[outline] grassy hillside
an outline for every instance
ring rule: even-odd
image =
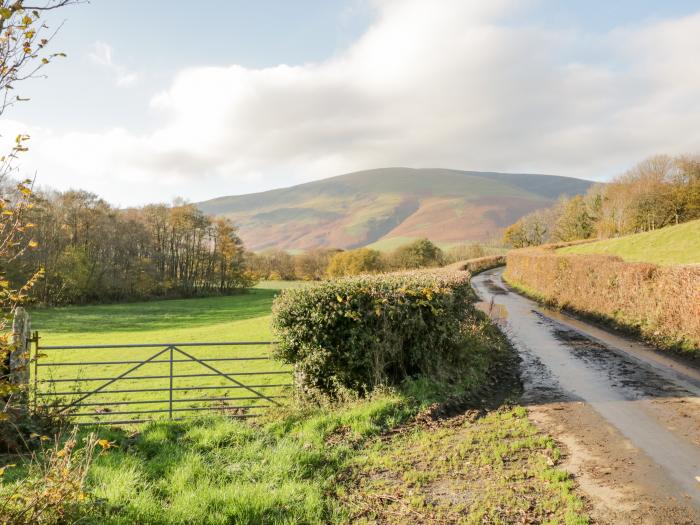
[[[353,173],[282,189],[247,195],[222,197],[198,204],[204,212],[229,217],[240,227],[240,233],[249,249],[260,250],[272,247],[288,249],[308,249],[318,247],[352,248],[376,243],[392,245],[399,239],[427,237],[440,243],[451,244],[467,241],[482,241],[488,239],[526,213],[549,205],[561,194],[574,195],[585,191],[592,183],[580,179],[528,174],[511,174],[434,169],[387,168]]]
[[[600,254],[617,255],[629,262],[646,262],[664,265],[700,263],[700,220],[690,222],[653,231],[612,239],[559,249],[559,253],[580,254]]]

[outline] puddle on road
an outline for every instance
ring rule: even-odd
[[[611,386],[618,389],[628,400],[649,398],[668,397],[691,397],[693,393],[681,387],[670,382],[649,367],[644,366],[632,358],[612,352],[605,346],[572,329],[566,327],[554,321],[549,320],[541,314],[536,312],[545,325],[549,327],[555,337],[564,343],[567,348],[578,358],[601,374],[607,376]]]

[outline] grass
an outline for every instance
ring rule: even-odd
[[[276,288],[254,289],[244,294],[222,297],[169,300],[135,303],[43,309],[32,312],[33,327],[39,331],[43,346],[246,341],[271,341],[270,312]],[[131,348],[127,349],[106,349],[42,350],[38,378],[59,382],[39,384],[41,393],[56,393],[66,401],[78,398],[75,391],[88,391],[129,370],[134,364],[109,364],[66,367],[65,363],[89,362],[144,361],[163,348]],[[102,417],[114,420],[140,417],[117,413],[127,411],[167,410],[168,406],[169,363],[163,361],[146,365],[104,390],[152,389],[147,392],[103,392],[92,396],[85,402],[96,403],[88,410],[110,411]],[[199,358],[266,358],[249,361],[229,361],[208,363],[221,371],[268,395],[285,395],[285,385],[289,383],[289,375],[280,373],[288,369],[270,358],[269,345],[241,347],[182,347],[187,353]],[[255,413],[269,401],[246,399],[256,395],[223,377],[215,376],[176,378],[173,386],[178,389],[174,395],[176,408],[202,408],[205,403],[189,400],[206,397],[240,398],[227,404],[235,407],[258,406],[247,411]],[[174,370],[175,375],[210,374],[214,372],[193,361],[175,363]],[[129,400],[143,403],[122,408],[108,405]],[[166,376],[157,378],[133,379],[140,376]],[[88,378],[102,378],[94,381],[74,381]],[[167,351],[157,360],[168,360]],[[188,359],[176,352],[175,359]],[[154,417],[164,416],[166,412],[156,412]]]
[[[524,407],[498,409],[482,417],[477,411],[453,418],[407,428],[391,441],[378,441],[364,453],[353,458],[351,481],[341,498],[349,510],[352,523],[459,523],[470,524],[493,523],[549,523],[588,524],[581,499],[574,493],[574,484],[569,475],[554,467],[560,458],[560,452],[550,438],[539,433],[529,421]]]
[[[291,408],[268,416],[255,425],[222,417],[213,417],[181,422],[155,422],[141,427],[137,433],[121,429],[97,428],[100,437],[112,442],[113,447],[98,457],[90,469],[86,488],[90,496],[66,522],[93,524],[219,524],[240,523],[259,524],[327,523],[343,521],[343,512],[331,494],[344,463],[356,450],[357,443],[400,423],[412,412],[404,399],[396,395],[384,395],[377,399],[349,404],[338,410]],[[27,471],[27,466],[20,463],[20,467],[8,470],[5,485],[0,484],[0,500]],[[343,429],[353,440],[327,444],[339,429]]]
[[[583,524],[587,522],[569,476],[554,467],[560,455],[550,438],[540,435],[528,421],[524,408],[502,409],[480,418],[474,413],[436,421],[429,415],[435,402],[458,390],[422,380],[408,382],[401,390],[378,393],[372,398],[330,407],[295,406],[272,412],[254,423],[215,417],[179,422],[153,422],[135,431],[101,427],[94,430],[113,447],[98,456],[90,469],[86,488],[89,498],[74,508],[67,522],[116,525],[136,523],[167,525],[201,524],[206,525],[240,524],[413,523],[505,523],[522,522]],[[27,471],[24,464],[9,470],[0,491],[9,491]],[[472,381],[459,389],[482,383],[486,368],[474,372]]]
[[[558,253],[569,254],[599,254],[616,255],[629,262],[645,262],[663,265],[686,264],[700,263],[700,220],[693,221],[652,231],[611,239],[559,249]]]
[[[255,421],[230,419],[222,415],[179,421],[157,421],[138,427],[83,427],[83,436],[92,431],[113,444],[92,463],[86,482],[87,499],[70,506],[63,522],[116,525],[136,523],[166,525],[204,524],[309,524],[373,522],[376,516],[388,523],[430,523],[450,521],[469,523],[511,523],[516,517],[527,522],[586,523],[568,475],[554,468],[559,455],[551,440],[538,434],[527,420],[524,409],[502,409],[484,417],[460,416],[439,420],[432,417],[436,404],[448,400],[447,407],[454,407],[454,399],[483,399],[482,384],[495,381],[493,372],[506,352],[501,335],[494,331],[493,348],[464,348],[472,354],[461,383],[448,385],[421,379],[407,380],[400,389],[376,392],[374,397],[321,407],[293,404],[271,410]],[[183,338],[193,334],[236,337],[245,332],[269,335],[269,304],[275,292],[265,289],[234,297],[58,309],[38,312],[34,321],[49,342],[140,339]],[[16,463],[0,481],[0,501],[31,472],[28,458],[0,458],[0,465]],[[67,326],[83,329],[74,336]],[[124,313],[130,320],[117,319]]]

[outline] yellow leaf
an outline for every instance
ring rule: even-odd
[[[106,439],[101,439],[97,441],[97,444],[102,447],[103,450],[105,450],[113,447],[113,443],[110,442]]]

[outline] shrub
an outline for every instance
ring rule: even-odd
[[[273,325],[279,340],[276,356],[284,361],[295,365],[297,387],[305,396],[339,398],[344,392],[365,395],[379,385],[398,384],[408,377],[419,375],[448,377],[466,357],[464,350],[466,324],[476,322],[478,314],[473,305],[474,297],[467,272],[429,271],[409,272],[347,278],[326,282],[316,287],[286,290],[275,300],[273,307]]]
[[[90,434],[80,441],[75,429],[64,442],[56,437],[54,443],[29,458],[27,475],[17,481],[6,483],[3,479],[6,471],[16,466],[10,465],[0,468],[0,522],[16,525],[74,523],[73,519],[82,506],[86,504],[88,496],[84,491],[85,479],[97,449],[105,450],[112,445],[106,440],[97,438],[95,434]],[[36,435],[31,439],[51,442],[49,437]]]
[[[697,351],[700,347],[700,266],[685,266],[665,267],[644,263],[627,263],[618,257],[603,255],[558,255],[550,249],[517,249],[508,254],[505,276],[508,282],[553,305],[593,316],[638,333],[651,342],[662,347]]]

